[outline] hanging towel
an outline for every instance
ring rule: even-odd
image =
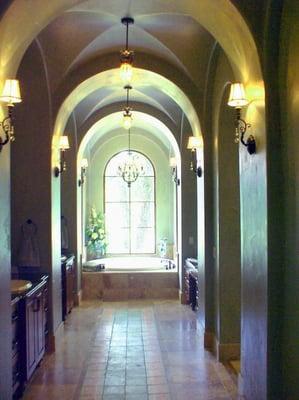
[[[23,267],[40,267],[40,256],[37,238],[37,226],[32,220],[28,219],[21,227],[21,239],[19,251],[18,256],[18,266]]]
[[[61,248],[64,249],[68,249],[69,247],[69,237],[67,219],[63,216],[61,216]]]

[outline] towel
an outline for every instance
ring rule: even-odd
[[[40,267],[40,255],[37,238],[37,228],[36,224],[29,219],[21,227],[21,238],[19,250],[18,255],[18,260],[17,264],[21,267]]]

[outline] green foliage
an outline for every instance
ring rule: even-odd
[[[91,250],[102,250],[103,253],[105,253],[107,245],[105,226],[104,217],[101,212],[97,213],[94,207],[91,207],[90,213],[86,230],[86,237],[87,247]]]

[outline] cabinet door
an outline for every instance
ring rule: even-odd
[[[35,317],[35,325],[36,335],[35,339],[36,353],[36,360],[37,364],[40,361],[44,354],[45,346],[45,327],[44,329],[45,324],[44,301],[44,291],[42,290],[36,295],[35,302],[36,300]]]
[[[74,303],[73,299],[74,283],[74,279],[73,266],[69,267],[67,267],[66,276],[67,295],[67,313],[68,313],[72,310]]]
[[[35,351],[35,322],[36,306],[35,297],[26,299],[26,356],[27,360],[26,361],[27,368],[26,369],[26,378],[29,379],[35,367],[36,362]]]

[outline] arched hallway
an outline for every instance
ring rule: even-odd
[[[236,377],[203,348],[203,329],[198,320],[198,314],[191,311],[189,307],[181,305],[178,301],[167,300],[141,301],[122,302],[84,302],[80,307],[75,309],[65,324],[63,337],[55,354],[49,355],[41,365],[24,395],[24,400],[51,400],[55,399],[66,400],[181,400],[186,398],[190,400],[231,400],[239,399],[237,392]]]
[[[17,350],[26,342],[25,323],[18,329],[19,341],[14,337],[16,316],[12,314],[11,279],[18,277],[20,240],[24,223],[33,220],[37,227],[40,253],[38,271],[48,276],[47,324],[41,336],[50,342],[49,353],[26,396],[32,396],[34,390],[40,390],[55,398],[48,385],[38,385],[46,376],[62,390],[63,367],[69,369],[64,384],[74,384],[73,371],[81,386],[86,370],[75,366],[71,354],[85,350],[82,362],[87,360],[93,344],[83,340],[96,332],[95,317],[105,324],[106,307],[82,304],[65,323],[63,316],[61,217],[69,221],[69,251],[75,255],[72,300],[79,306],[84,294],[83,268],[88,245],[85,235],[88,215],[95,201],[99,213],[105,214],[104,162],[120,151],[131,149],[120,118],[129,104],[125,99],[129,91],[135,124],[131,131],[134,148],[154,161],[156,186],[151,192],[158,200],[141,199],[151,210],[145,224],[135,223],[136,231],[152,229],[152,257],[158,257],[160,241],[166,238],[171,254],[177,263],[176,297],[185,302],[184,262],[189,256],[196,259],[199,284],[198,318],[204,331],[198,330],[196,348],[198,377],[209,371],[222,388],[226,389],[217,373],[224,369],[203,349],[209,349],[220,362],[240,357],[241,369],[238,390],[247,400],[297,400],[299,396],[299,314],[298,301],[299,279],[299,159],[298,120],[299,98],[299,0],[52,0],[2,0],[0,6],[0,92],[9,78],[19,78],[23,101],[14,108],[13,116],[15,143],[5,142],[5,120],[13,107],[2,98],[0,109],[0,400],[11,400],[17,385],[26,382],[25,358],[19,363]],[[168,315],[174,326],[184,326],[185,316],[190,323],[176,344],[189,343],[195,317],[186,306],[172,303],[167,311],[158,302],[152,308],[159,337],[160,353],[167,367],[169,360],[162,327],[169,333]],[[134,53],[132,90],[125,90],[120,74],[120,53],[125,42],[124,15],[135,19],[130,28],[130,48]],[[247,105],[241,110],[228,107],[229,88],[233,82],[241,82],[245,88]],[[256,142],[256,151],[253,155],[235,135],[239,136],[246,127],[245,140],[252,134]],[[120,224],[119,211],[115,219],[119,229],[115,235],[118,242],[121,229],[130,230],[138,218],[126,224]],[[200,148],[191,152],[187,145],[190,136],[201,140]],[[59,146],[60,137],[68,135],[71,148],[65,153]],[[175,382],[165,371],[169,393],[177,397]],[[83,186],[82,158],[90,163]],[[100,283],[92,295],[104,299]],[[77,380],[71,396],[80,396]],[[177,156],[176,170],[170,166],[172,156]],[[213,364],[212,372],[206,369],[205,359]],[[186,381],[191,377],[179,374],[175,379]],[[123,193],[119,190],[118,205],[121,210]],[[194,387],[199,397],[201,388],[196,380]],[[125,287],[118,284],[112,289],[117,293]],[[122,220],[132,218],[129,210]],[[85,323],[91,328],[90,333],[84,330]],[[137,296],[146,293],[142,286]],[[176,312],[181,319],[175,323]],[[32,307],[34,314],[41,308]],[[129,235],[123,234],[123,244]]]

